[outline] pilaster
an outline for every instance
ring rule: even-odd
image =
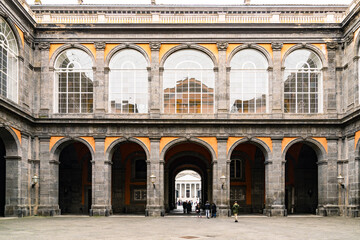
[[[104,62],[104,51],[106,46],[105,42],[95,42],[96,56],[95,65],[96,67],[94,77],[94,103],[95,115],[102,116],[104,115],[106,111],[106,107],[108,92],[105,88],[105,81],[109,79],[105,79]]]
[[[272,81],[272,112],[276,117],[281,115],[282,113],[282,98],[283,100],[282,91],[283,86],[282,75],[283,77],[282,70],[282,61],[281,50],[283,46],[283,43],[276,42],[272,42],[271,45],[273,52],[273,71],[272,76],[274,78],[269,80]]]
[[[218,69],[216,83],[216,94],[215,101],[217,104],[217,112],[218,118],[227,118],[228,112],[229,112],[228,107],[229,89],[227,80],[226,75],[227,77],[226,70],[226,61],[227,63],[226,55],[226,51],[228,47],[228,43],[226,42],[219,42],[217,43],[218,53],[218,62],[219,60]]]
[[[159,55],[161,44],[160,42],[151,42],[149,43],[151,51],[150,75],[149,80],[150,80],[149,85],[150,92],[149,101],[150,117],[153,118],[158,118],[160,117],[161,107],[161,101],[162,91],[160,82]]]
[[[40,51],[41,64],[40,85],[40,94],[39,103],[40,101],[39,117],[49,117],[51,110],[52,103],[51,99],[53,99],[53,76],[51,76],[49,69],[49,57],[50,43],[48,42],[43,42],[39,43],[38,47],[41,52]]]
[[[230,208],[230,170],[230,160],[227,159],[227,137],[217,137],[218,145],[218,157],[217,161],[213,161],[213,202],[215,202],[218,208],[218,215],[221,217],[225,217],[229,216]],[[222,183],[224,176],[225,184]]]

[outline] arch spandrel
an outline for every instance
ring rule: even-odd
[[[299,137],[285,137],[284,139],[283,137],[282,144],[282,152],[283,154],[284,150],[290,142],[298,138]]]
[[[49,151],[51,151],[54,145],[59,141],[64,138],[66,137],[62,136],[53,136],[51,137],[50,138]]]
[[[324,137],[315,137],[311,138],[319,142],[324,148],[327,154],[328,151],[328,148],[327,139]]]
[[[10,128],[14,131],[14,132],[18,139],[21,146],[21,131],[13,127]]]
[[[322,144],[321,142],[312,138],[303,138],[297,137],[299,138],[287,138],[286,142],[288,143],[284,146],[285,145],[281,146],[284,147],[282,151],[282,158],[280,158],[284,161],[286,160],[285,158],[286,154],[288,151],[294,144],[299,143],[303,143],[308,145],[316,152],[318,159],[319,162],[326,160],[327,152],[325,148]],[[285,137],[283,140],[284,141]]]
[[[355,143],[354,149],[355,149],[359,148],[357,147],[360,146],[360,140],[359,142],[360,138],[360,130],[356,132],[355,135],[355,140],[354,145]]]
[[[202,46],[206,48],[211,52],[212,52],[217,60],[217,62],[219,58],[218,54],[219,56],[217,44],[199,44],[199,46]]]
[[[151,52],[150,45],[148,44],[135,44],[144,50],[147,54],[150,62],[151,62]]]
[[[159,52],[159,63],[160,63],[164,55],[171,49],[176,47],[180,45],[181,44],[161,44]]]
[[[95,141],[94,137],[79,137],[82,139],[88,142],[88,143],[92,148],[95,153]]]
[[[4,127],[0,127],[0,135],[2,140],[3,140],[5,147],[7,156],[21,156],[21,144],[17,135],[13,129],[10,127],[6,126]]]

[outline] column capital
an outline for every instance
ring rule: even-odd
[[[228,45],[228,42],[217,42],[216,45],[217,43],[217,47],[219,51],[226,51],[228,47],[229,43]]]
[[[159,51],[161,46],[161,43],[159,42],[150,42],[149,44],[151,51]]]
[[[283,43],[277,42],[273,42],[272,41],[271,46],[274,52],[275,51],[281,51],[282,47],[283,47]]]
[[[45,50],[49,50],[50,48],[50,43],[48,42],[40,42],[38,48],[43,51]]]
[[[337,49],[339,45],[338,42],[331,41],[333,42],[327,42],[326,45],[328,50],[336,50]]]

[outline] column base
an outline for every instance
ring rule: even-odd
[[[41,205],[40,205],[37,210],[37,215],[42,216],[52,216],[61,215],[61,210],[60,210],[58,205],[51,206]]]
[[[349,205],[351,206],[347,206],[346,211],[347,214],[345,214],[349,217],[360,217],[360,207],[356,205]]]
[[[318,208],[316,210],[316,215],[323,216],[339,216],[340,214],[340,209],[338,205],[326,205],[322,206],[318,206]]]
[[[30,211],[28,206],[10,205],[6,205],[5,208],[5,216],[8,217],[25,217],[30,215]]]
[[[145,216],[159,217],[161,216],[162,218],[165,214],[165,210],[163,206],[155,205],[147,205],[146,209],[145,210]]]
[[[91,216],[109,216],[113,214],[112,210],[112,206],[104,205],[92,205],[92,207],[89,214]]]
[[[226,205],[218,205],[217,216],[222,217],[230,217],[231,215],[231,213],[230,206]]]
[[[280,216],[282,217],[287,216],[287,210],[286,210],[284,205],[272,205],[270,206],[266,206],[268,207],[263,210],[263,214],[269,217],[276,216]]]

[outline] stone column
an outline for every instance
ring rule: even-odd
[[[105,42],[95,42],[94,45],[95,45],[96,53],[96,60],[94,70],[94,74],[94,107],[95,115],[98,116],[102,116],[105,114],[106,110],[108,96],[108,92],[105,88],[105,84],[106,78],[105,80],[104,63],[104,51],[106,46]]]
[[[92,160],[92,202],[90,215],[97,216],[108,216],[112,212],[111,201],[111,162],[104,158],[105,154],[104,153],[105,140],[105,136],[94,136],[95,142],[95,159]]]
[[[264,212],[267,216],[285,216],[286,212],[284,203],[285,197],[285,162],[282,158],[282,139],[276,139],[272,138],[273,144],[273,151],[272,155],[265,162],[265,202],[266,204]]]
[[[149,104],[150,117],[153,118],[159,118],[160,116],[161,111],[162,107],[161,104],[162,92],[160,80],[159,57],[159,51],[161,46],[161,42],[150,42],[149,45],[150,45],[151,53],[151,67],[149,89],[150,89]]]
[[[53,87],[53,80],[54,76],[52,76],[49,70],[49,67],[53,68],[54,67],[49,65],[49,55],[50,43],[48,42],[41,42],[38,47],[41,52],[40,54],[41,62],[40,88],[39,101],[40,102],[39,117],[48,117],[51,112],[53,95],[54,90]]]
[[[22,211],[19,207],[19,200],[21,189],[21,187],[19,179],[21,176],[21,156],[15,156],[7,155],[6,157],[5,155],[6,167],[6,196],[5,203],[6,201],[5,210],[5,216],[9,217],[12,216],[23,216]]]
[[[46,136],[39,136],[40,168],[39,180],[40,196],[40,201],[38,211],[38,215],[44,216],[48,216],[59,215],[61,210],[59,208],[59,163],[58,159],[52,159],[49,150],[50,141],[50,137]]]
[[[218,145],[218,160],[213,162],[213,200],[216,204],[218,208],[218,216],[228,216],[230,208],[230,174],[229,170],[230,164],[227,158],[227,141],[228,137],[217,137]],[[223,176],[227,177],[224,185],[223,186],[220,178]]]
[[[360,158],[359,153],[356,152],[359,148],[354,149],[355,144],[355,138],[350,136],[348,143],[348,149],[347,147],[348,155],[348,176],[345,175],[345,186],[342,190],[344,193],[346,201],[347,199],[346,214],[347,216],[356,217],[360,216],[360,172]]]
[[[219,61],[217,75],[218,76],[215,83],[216,92],[215,101],[215,105],[217,102],[217,114],[218,118],[227,118],[229,110],[228,108],[229,102],[228,104],[229,98],[229,84],[227,80],[226,63],[227,62],[226,55],[226,51],[228,47],[228,43],[226,42],[218,42],[217,44]]]
[[[324,74],[323,79],[323,90],[324,98],[323,96],[324,104],[324,108],[326,112],[334,117],[336,117],[337,109],[336,89],[341,86],[336,86],[336,51],[338,47],[338,43],[336,42],[328,42],[327,45],[328,65],[328,69],[323,69]]]
[[[160,138],[150,138],[150,150],[151,148],[150,158],[147,163],[147,197],[146,216],[164,216],[164,160],[160,159],[160,154],[159,156],[160,148]],[[153,175],[156,177],[154,184],[151,181],[150,176]]]
[[[272,93],[269,94],[272,95],[271,102],[272,100],[272,109],[271,111],[275,118],[282,118],[283,108],[282,106],[283,102],[283,98],[282,94],[283,90],[283,80],[282,63],[281,50],[283,46],[283,43],[275,42],[271,43],[271,44],[273,52],[273,71],[272,78],[273,76],[272,82],[270,78],[270,80],[273,87],[272,88]]]

